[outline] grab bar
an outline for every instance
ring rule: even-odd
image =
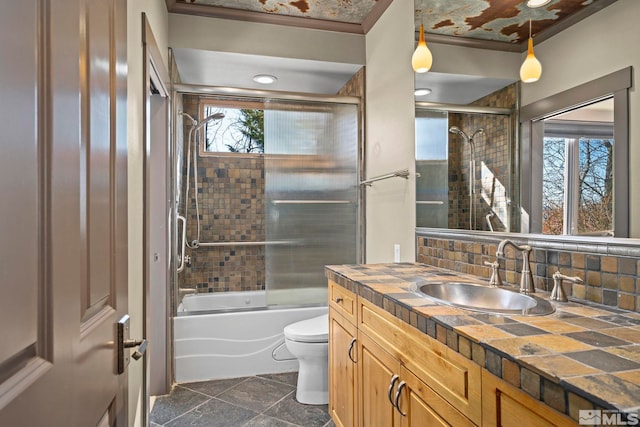
[[[494,212],[490,212],[490,213],[486,215],[486,221],[488,225],[490,231],[493,232],[494,230],[491,220],[495,215],[495,213]]]
[[[234,246],[255,246],[278,245],[285,245],[294,243],[289,241],[258,241],[254,242],[248,241],[228,241],[226,242],[218,242],[204,243],[200,242],[199,245],[201,247],[211,247]]]
[[[186,237],[186,218],[182,216],[178,215],[177,214],[177,219],[182,221],[182,244],[180,260],[180,265],[177,270],[178,273],[182,271],[183,271],[185,264],[185,259]]]
[[[368,179],[360,182],[360,185],[371,186],[373,182],[374,182],[395,177],[400,177],[405,179],[409,178],[410,173],[408,169],[405,169],[383,175]]]
[[[442,205],[445,203],[442,201],[416,201],[416,204],[425,205]]]
[[[349,204],[352,202],[348,200],[274,200],[271,202],[275,205],[284,204]]]

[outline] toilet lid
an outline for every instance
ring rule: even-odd
[[[285,338],[295,341],[302,342],[316,343],[321,342],[328,342],[328,314],[297,322],[289,325],[284,328],[284,332]]]

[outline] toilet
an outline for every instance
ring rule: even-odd
[[[328,403],[328,313],[320,316],[290,324],[284,328],[284,333],[286,346],[289,351],[299,362],[299,368],[296,397],[297,401],[304,404],[319,405]]]

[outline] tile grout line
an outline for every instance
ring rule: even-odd
[[[245,377],[243,380],[225,389],[214,396],[212,396],[203,392],[193,389],[183,385],[184,384],[189,384],[191,383],[186,383],[176,384],[177,387],[180,387],[206,396],[212,398],[216,397],[230,390],[254,377]],[[213,381],[218,381],[216,380],[210,380]]]
[[[269,410],[285,399],[297,390],[294,389],[285,395],[280,399],[275,402],[263,411],[262,414],[266,413]]]
[[[286,394],[280,399],[275,402],[270,406],[265,409],[261,412],[255,417],[245,423],[242,427],[246,427],[250,425],[248,423],[255,419],[256,417],[263,416],[275,419],[279,421],[285,422],[293,427],[304,427],[297,424],[289,423],[288,421],[272,416],[266,414],[267,411],[275,406],[289,396],[290,394],[295,392],[295,388]],[[282,383],[281,384],[288,385],[290,384]]]
[[[164,423],[161,425],[163,426],[174,421],[190,412],[199,407],[212,400],[214,398],[207,396],[209,399],[199,404],[183,413]]]

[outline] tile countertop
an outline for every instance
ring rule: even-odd
[[[486,283],[484,279],[417,263],[396,263],[390,264],[341,265],[325,266],[327,278],[361,296],[467,357],[527,393],[577,420],[579,409],[601,409],[635,413],[640,412],[640,313],[630,312],[598,305],[589,305],[572,302],[555,304],[556,312],[545,316],[501,316],[470,311],[440,304],[412,292],[416,287],[431,281],[453,280]],[[536,295],[548,298],[548,294],[539,291]]]

